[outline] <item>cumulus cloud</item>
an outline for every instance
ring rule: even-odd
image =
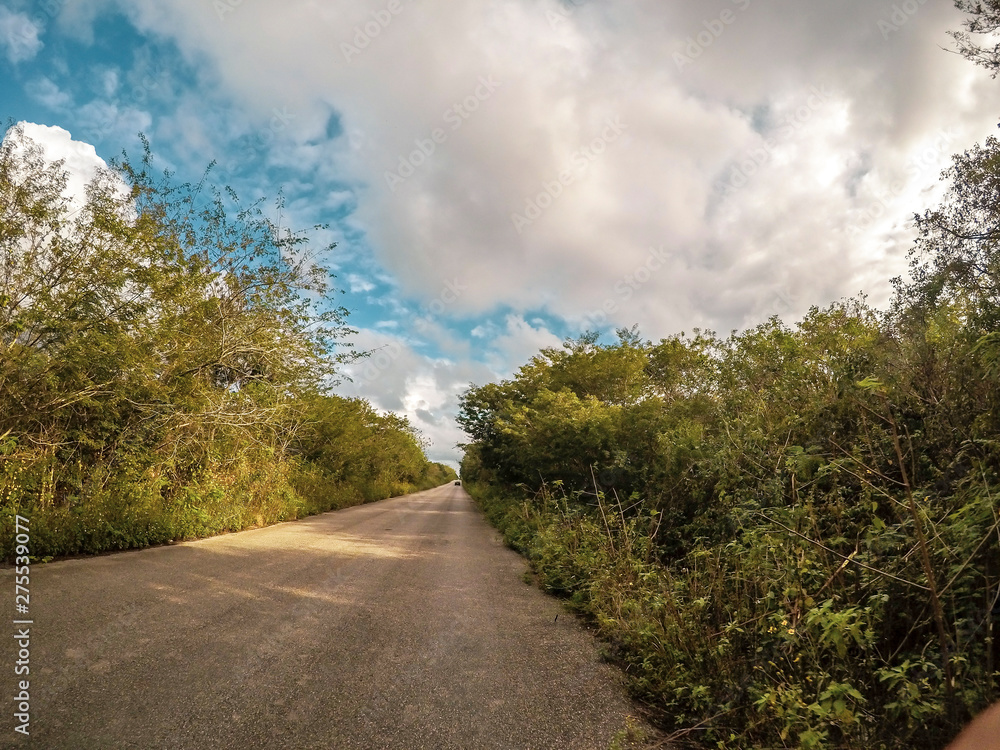
[[[23,129],[25,136],[42,148],[45,158],[49,161],[63,161],[67,177],[65,194],[76,206],[82,206],[86,199],[85,188],[99,172],[107,169],[108,165],[96,152],[94,146],[84,142],[74,140],[69,131],[57,126],[49,126],[27,122],[17,123]]]
[[[540,350],[544,348],[558,348],[563,341],[550,331],[539,321],[535,325],[525,320],[523,316],[512,314],[506,317],[503,329],[494,331],[490,341],[488,361],[496,375],[505,376],[512,374],[511,370],[524,363]]]
[[[357,274],[348,274],[346,278],[350,290],[352,294],[372,292],[376,287],[372,282]]]
[[[511,376],[514,370],[542,348],[560,346],[561,340],[547,329],[542,321],[526,321],[522,315],[507,315],[502,325],[490,325],[488,346],[483,353],[484,362],[474,361],[467,344],[458,357],[430,356],[420,350],[420,339],[405,332],[369,329],[359,331],[353,342],[358,350],[370,352],[370,356],[346,368],[345,374],[352,379],[337,390],[343,394],[364,398],[381,408],[406,415],[430,442],[429,457],[433,460],[455,462],[455,445],[468,439],[455,423],[458,408],[457,395],[471,383],[480,384]],[[411,327],[422,337],[428,337],[427,330],[433,323],[428,320],[418,321]],[[450,335],[441,328],[435,335],[443,338]]]
[[[370,356],[346,368],[344,373],[352,379],[337,389],[343,395],[365,398],[377,407],[405,415],[429,442],[428,455],[431,460],[455,463],[455,445],[467,439],[453,420],[457,412],[456,394],[471,382],[485,383],[498,376],[482,364],[437,357],[429,357],[417,351],[413,339],[402,334],[380,330],[367,329],[359,331],[353,340],[358,350],[370,352]]]
[[[43,30],[39,23],[33,20],[23,13],[14,12],[5,6],[0,6],[0,46],[10,63],[17,63],[29,60],[35,57],[44,45],[39,37]]]
[[[463,290],[433,315],[443,319],[512,312],[508,318],[478,325],[466,341],[432,319],[423,334],[453,364],[471,357],[502,374],[557,337],[529,321],[529,311],[541,310],[578,328],[640,325],[642,334],[655,338],[698,326],[726,332],[777,314],[793,319],[808,309],[866,289],[876,305],[888,300],[890,277],[905,271],[912,213],[933,203],[939,173],[950,156],[993,132],[1000,88],[980,70],[945,50],[963,18],[950,4],[880,0],[731,0],[607,3],[548,0],[350,2],[210,3],[200,0],[119,0],[119,6],[141,31],[175,41],[185,58],[201,72],[203,92],[237,105],[262,128],[262,158],[322,190],[319,207],[347,213],[339,228],[353,239],[363,235],[401,294],[430,310],[449,283]],[[395,330],[403,348],[399,368],[378,379],[377,396],[389,408],[435,415],[438,395],[453,386],[452,365],[430,358]],[[159,132],[181,134],[200,163],[216,156],[196,125],[201,99],[156,122]],[[278,139],[270,136],[283,112],[295,118]],[[78,0],[76,13],[85,14],[110,0]],[[388,317],[412,308],[386,299]],[[372,282],[347,279],[359,292]]]
[[[447,268],[470,289],[453,307],[464,312],[545,307],[566,319],[583,319],[609,296],[618,303],[609,320],[664,334],[696,323],[723,328],[745,325],[774,312],[791,314],[867,287],[884,299],[888,277],[900,271],[908,239],[904,220],[947,159],[947,150],[916,173],[909,167],[938,133],[950,133],[954,150],[983,136],[1000,96],[971,65],[940,50],[962,19],[949,5],[853,0],[843,3],[731,0],[692,4],[644,0],[624,5],[529,0],[368,3],[233,4],[223,16],[202,0],[138,1],[124,7],[141,29],[172,36],[191,59],[207,60],[226,91],[262,115],[282,106],[318,123],[332,107],[344,127],[339,137],[311,146],[311,155],[354,183],[359,202],[353,218],[407,294],[432,300]],[[615,283],[643,263],[650,247],[665,247],[670,261],[626,300],[616,298]],[[889,203],[884,219],[858,220],[879,201]]]
[[[30,95],[35,101],[56,112],[65,113],[72,105],[72,98],[69,93],[62,90],[56,83],[46,76],[40,76],[33,81],[30,87]]]

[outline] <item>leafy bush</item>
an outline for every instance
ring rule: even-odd
[[[898,281],[891,312],[874,311],[860,298],[814,309],[793,327],[776,318],[724,339],[700,330],[651,343],[624,329],[612,345],[591,334],[542,351],[507,381],[467,389],[458,420],[471,438],[461,470],[511,544],[529,556],[543,586],[597,620],[642,697],[657,708],[674,738],[719,747],[898,748],[943,746],[966,720],[999,697],[996,622],[1000,609],[1000,389],[997,382],[1000,263],[997,247],[1000,141],[993,139],[955,158],[943,206],[916,218],[920,236],[912,251],[912,278]]]

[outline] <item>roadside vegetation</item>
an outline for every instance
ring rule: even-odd
[[[375,411],[367,402],[330,395],[340,365],[355,355],[345,340],[347,311],[335,301],[328,270],[315,263],[308,236],[275,226],[258,205],[241,206],[234,193],[215,194],[203,185],[179,185],[152,170],[149,149],[141,162],[122,161],[90,183],[85,199],[68,195],[63,164],[47,162],[40,148],[14,126],[0,146],[0,554],[11,556],[15,513],[31,519],[31,555],[38,557],[125,549],[258,526],[443,484],[455,477],[453,469],[426,461],[420,437],[405,419]]]
[[[651,342],[626,329],[609,345],[593,334],[538,353],[509,380],[468,388],[458,420],[470,437],[461,470],[466,486],[512,546],[527,555],[542,586],[596,622],[638,696],[649,705],[675,744],[725,748],[942,748],[971,717],[999,698],[997,628],[1000,611],[1000,205],[1000,142],[992,138],[953,159],[943,204],[915,217],[918,232],[908,278],[898,280],[891,310],[875,311],[861,297],[814,309],[792,326],[776,318],[726,338],[704,330]]]

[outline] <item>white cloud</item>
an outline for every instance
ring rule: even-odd
[[[42,148],[45,158],[50,161],[63,160],[68,179],[64,193],[76,206],[82,206],[86,199],[85,188],[99,172],[108,168],[107,163],[97,155],[95,148],[87,143],[73,140],[71,134],[66,130],[57,126],[49,126],[27,122],[18,123],[23,129],[25,136]]]
[[[492,338],[488,345],[487,360],[495,372],[503,376],[508,376],[542,348],[560,347],[562,343],[561,339],[549,331],[539,321],[533,325],[525,320],[521,315],[507,315],[505,322],[505,330]]]
[[[495,331],[495,327],[491,324],[488,323],[477,326],[471,330],[470,335],[475,338],[485,338],[492,335]]]
[[[539,322],[532,324],[519,315],[508,315],[501,333],[494,327],[488,340],[482,342],[478,354],[486,364],[472,361],[468,351],[456,358],[430,357],[420,352],[414,339],[400,333],[371,329],[361,330],[353,340],[358,350],[371,352],[371,356],[347,368],[347,374],[354,380],[337,387],[340,394],[365,398],[377,406],[406,416],[431,442],[429,456],[434,460],[457,461],[456,444],[468,440],[454,422],[458,409],[458,395],[471,383],[482,384],[509,376],[542,347],[559,347],[562,342]]]
[[[651,336],[699,325],[725,329],[754,322],[773,311],[794,314],[865,287],[883,302],[889,277],[902,270],[908,238],[905,219],[948,156],[944,153],[891,202],[895,227],[857,226],[856,218],[923,147],[928,135],[950,128],[956,150],[989,133],[1000,90],[968,63],[939,49],[962,18],[950,7],[924,5],[886,38],[878,23],[892,15],[892,2],[747,2],[584,4],[568,8],[555,1],[504,0],[493,5],[461,0],[406,4],[368,40],[356,37],[385,3],[241,3],[222,19],[202,0],[137,1],[126,8],[140,28],[173,36],[189,59],[208,60],[222,88],[259,116],[288,107],[304,125],[287,163],[315,163],[318,174],[360,185],[354,223],[367,231],[382,262],[395,273],[403,292],[429,301],[438,293],[444,268],[469,288],[451,308],[458,312],[545,307],[566,319],[581,319],[642,261],[650,246],[666,248],[669,268],[619,303],[611,324],[639,324]],[[678,66],[675,56],[712,29],[725,9],[733,19],[689,65]],[[741,188],[725,195],[719,188],[739,164],[763,149],[766,156]],[[314,137],[331,106],[341,114],[346,135],[331,144]],[[525,212],[532,201],[552,204],[519,233],[510,215]],[[408,175],[391,190],[384,176],[403,167]],[[572,184],[557,186],[561,170],[576,165]],[[360,50],[346,59],[342,42]],[[608,122],[621,122],[621,133],[608,132]]]
[[[16,13],[4,6],[0,6],[0,45],[10,63],[18,63],[33,59],[44,46],[40,38],[43,28],[23,13]]]
[[[77,112],[78,120],[94,137],[97,142],[108,140],[116,144],[131,143],[137,133],[148,132],[153,122],[152,115],[147,111],[110,101],[95,99],[80,107]]]
[[[113,68],[109,68],[96,71],[97,87],[101,94],[106,97],[112,97],[118,92],[120,84],[120,78],[119,71]]]
[[[353,342],[358,350],[371,352],[371,356],[346,369],[354,381],[341,384],[336,390],[343,395],[365,398],[377,407],[407,416],[430,442],[428,455],[431,460],[456,463],[458,454],[455,445],[468,439],[453,421],[458,409],[457,394],[471,382],[484,383],[494,379],[497,374],[478,364],[439,358],[430,358],[416,351],[411,340],[396,333],[368,329],[359,331]]]
[[[44,106],[56,112],[64,112],[72,106],[72,97],[66,92],[60,89],[58,85],[49,78],[42,75],[30,84],[30,94],[33,99]]]
[[[348,274],[346,277],[349,287],[351,294],[366,293],[375,289],[376,287],[373,283],[357,274]]]

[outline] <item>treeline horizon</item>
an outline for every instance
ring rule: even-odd
[[[34,558],[132,548],[259,526],[439,485],[456,478],[452,468],[426,460],[423,438],[405,418],[375,410],[367,401],[333,395],[340,366],[359,357],[348,342],[347,310],[336,302],[330,271],[316,262],[309,234],[284,230],[264,215],[260,202],[244,207],[233,192],[218,193],[202,184],[174,184],[171,175],[154,173],[148,143],[141,161],[118,160],[91,181],[84,196],[68,195],[65,165],[50,161],[19,125],[12,125],[0,146],[0,556],[11,557],[15,514],[31,519],[31,553]]]

